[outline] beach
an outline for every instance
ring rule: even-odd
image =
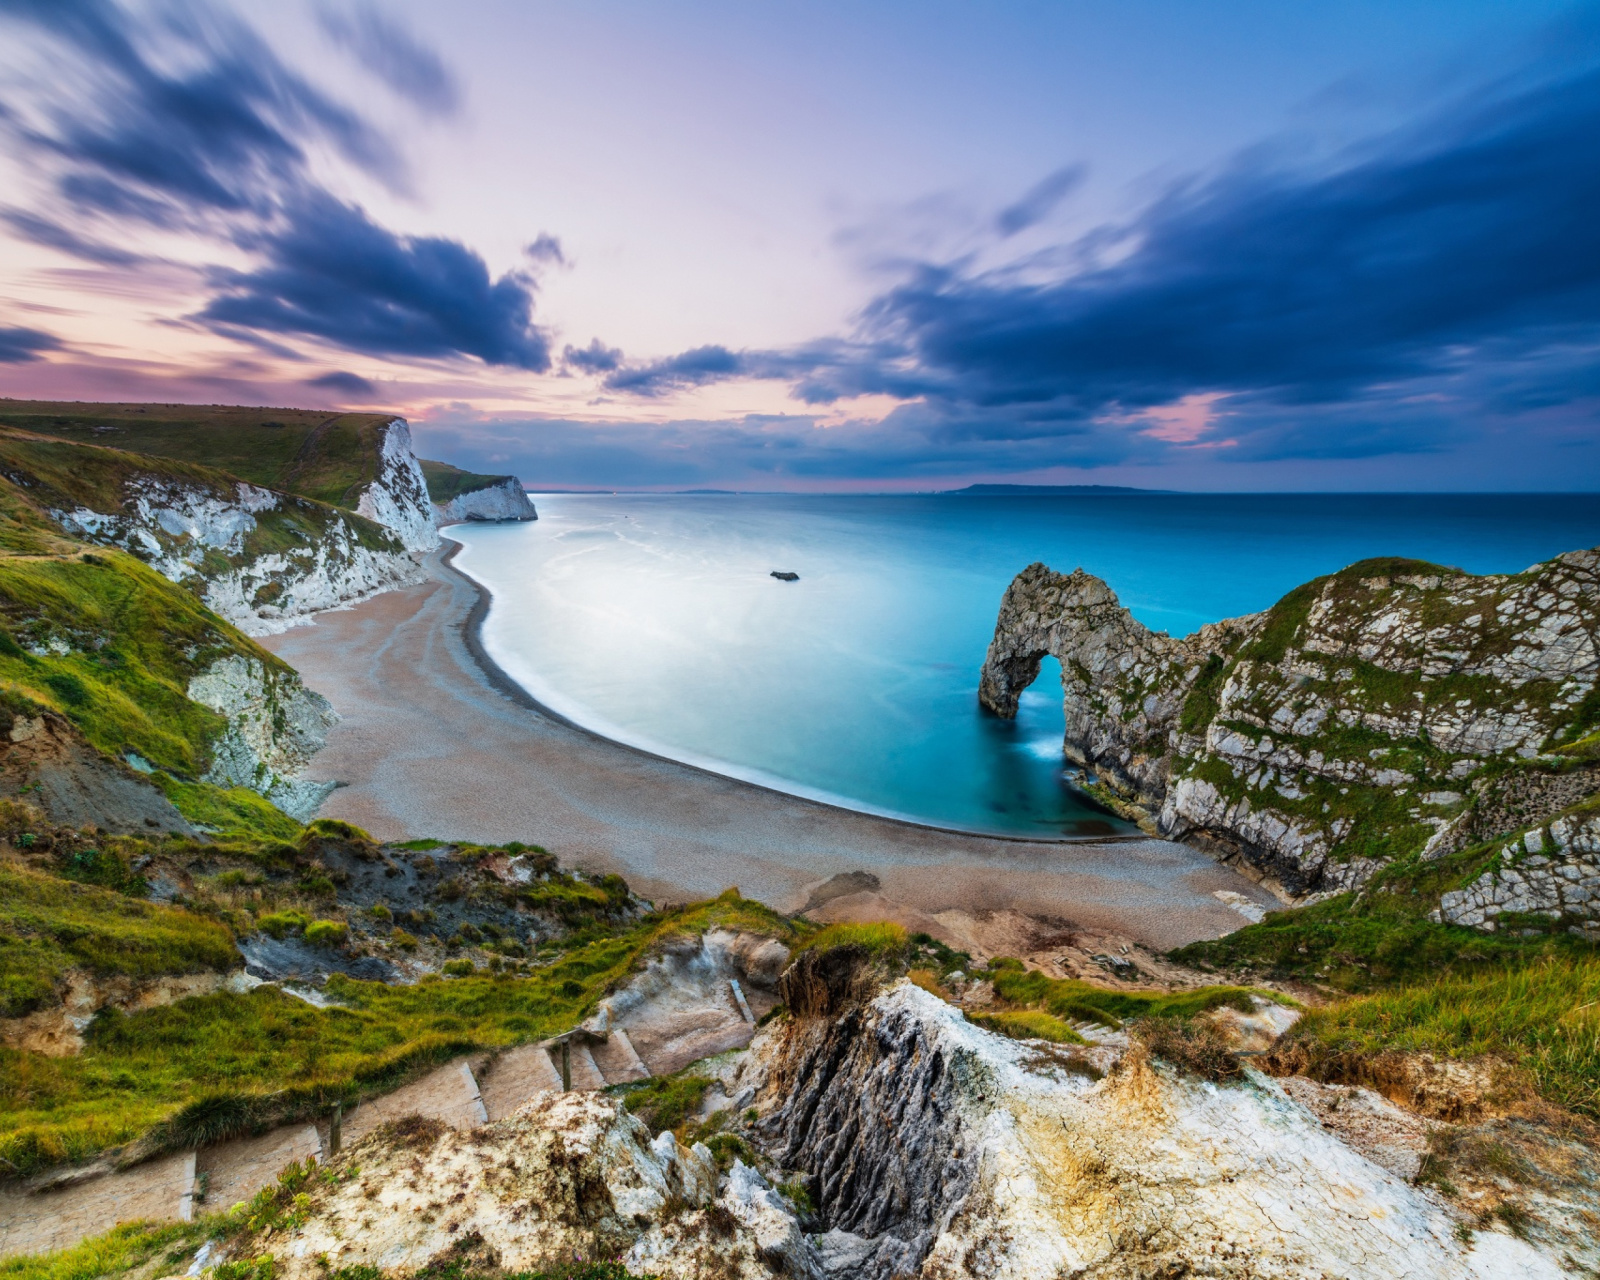
[[[545,846],[570,866],[622,874],[637,891],[661,903],[707,897],[731,887],[787,912],[803,907],[816,887],[833,876],[862,870],[878,878],[881,897],[918,913],[1007,911],[1123,935],[1162,949],[1237,929],[1246,919],[1214,894],[1227,891],[1266,907],[1279,906],[1269,893],[1198,851],[1154,838],[1085,843],[1014,840],[916,826],[779,793],[612,743],[545,714],[495,668],[474,640],[487,594],[446,562],[453,542],[426,557],[424,583],[317,616],[315,623],[262,639],[263,644],[298,669],[309,687],[327,696],[341,717],[309,772],[340,783],[319,814],[352,821],[384,840],[431,838],[488,843],[515,840]]]

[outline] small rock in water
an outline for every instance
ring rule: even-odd
[[[791,582],[799,580],[799,575],[791,571],[779,571],[773,570],[770,575],[774,578],[783,581]]]

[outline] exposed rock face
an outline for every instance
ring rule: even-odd
[[[384,427],[377,475],[358,499],[357,512],[394,533],[408,551],[428,551],[438,546],[439,541],[425,479],[419,461],[414,453],[408,423],[397,417]]]
[[[465,522],[529,521],[537,519],[537,511],[516,477],[506,476],[483,488],[456,495],[446,502],[432,504],[437,526]]]
[[[1265,1076],[1225,1087],[1189,1079],[1135,1056],[1098,1081],[1066,1052],[1000,1038],[967,1023],[957,1010],[907,982],[836,1018],[801,1020],[784,1035],[758,1041],[769,1113],[762,1121],[783,1160],[810,1173],[825,1233],[818,1241],[827,1274],[881,1280],[897,1275],[936,1278],[1094,1276],[1097,1280],[1192,1275],[1224,1277],[1439,1277],[1556,1276],[1560,1269],[1529,1245],[1499,1233],[1458,1233],[1450,1216],[1434,1199],[1350,1149]]]
[[[1519,839],[1504,846],[1494,864],[1464,888],[1443,894],[1435,919],[1493,932],[1504,923],[1514,928],[1516,915],[1535,916],[1566,923],[1571,932],[1600,941],[1600,810],[1563,816],[1542,829],[1532,829]]]
[[[508,1118],[467,1135],[415,1126],[408,1134],[377,1134],[352,1148],[347,1160],[361,1171],[353,1181],[315,1184],[305,1225],[270,1241],[285,1280],[321,1280],[326,1267],[371,1266],[402,1275],[458,1255],[464,1245],[482,1265],[512,1273],[544,1270],[578,1256],[620,1256],[631,1271],[676,1280],[725,1275],[730,1280],[766,1280],[777,1275],[817,1276],[815,1257],[792,1217],[755,1172],[736,1164],[720,1197],[711,1153],[703,1146],[686,1147],[667,1131],[652,1141],[646,1128],[611,1098],[589,1093],[544,1094]]]
[[[0,1019],[0,1042],[9,1047],[58,1057],[79,1053],[84,1045],[84,1034],[96,1014],[108,1007],[131,1013],[226,989],[237,991],[249,989],[241,974],[210,971],[140,979],[123,975],[103,976],[77,970],[68,972],[60,1004],[19,1017]]]
[[[187,697],[227,717],[229,727],[213,745],[213,760],[203,780],[224,786],[254,789],[296,820],[307,822],[336,784],[309,780],[299,776],[314,754],[326,743],[326,732],[339,718],[325,698],[304,688],[296,674],[271,668],[257,659],[229,655],[218,660],[188,684]]]
[[[1067,758],[1094,772],[1111,800],[1135,806],[1159,832],[1205,845],[1266,873],[1292,895],[1357,887],[1390,859],[1415,851],[1473,807],[1472,782],[1579,736],[1600,670],[1600,552],[1579,550],[1515,575],[1476,576],[1412,561],[1366,561],[1297,589],[1266,613],[1213,624],[1180,641],[1148,630],[1120,605],[1106,584],[1081,570],[1062,576],[1037,563],[1020,574],[1006,593],[980,682],[980,701],[1008,717],[1047,653],[1062,662]]]
[[[164,832],[193,834],[193,828],[161,791],[124,762],[108,758],[95,749],[69,721],[51,711],[41,715],[12,717],[0,738],[0,796],[24,796],[56,824],[79,827],[92,825],[110,833],[152,835]]]
[[[84,506],[52,513],[64,528],[90,541],[126,549],[175,582],[190,582],[212,609],[250,635],[280,632],[312,613],[415,581],[421,572],[399,537],[335,508],[240,482],[187,479],[151,473],[135,474],[125,485],[120,509],[99,512]]]

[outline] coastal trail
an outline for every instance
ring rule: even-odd
[[[732,886],[783,911],[802,907],[811,888],[837,874],[861,870],[878,877],[884,896],[918,911],[1010,911],[1133,936],[1161,950],[1232,931],[1249,922],[1219,891],[1268,908],[1279,905],[1268,892],[1196,850],[1158,839],[1105,842],[1032,842],[933,829],[824,805],[639,752],[543,715],[475,656],[469,631],[481,589],[445,562],[447,549],[427,556],[424,583],[317,616],[316,622],[260,641],[292,665],[341,714],[311,772],[341,782],[319,813],[355,822],[385,841],[430,837],[490,843],[516,839],[546,846],[571,865],[622,874],[637,891],[660,902],[705,898]]]

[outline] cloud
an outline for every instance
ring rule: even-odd
[[[541,372],[550,367],[549,341],[531,322],[532,296],[529,281],[513,272],[493,280],[482,258],[456,241],[438,237],[402,237],[374,223],[361,209],[321,194],[292,211],[283,225],[257,235],[247,243],[267,260],[258,271],[214,271],[219,293],[199,312],[199,320],[277,333],[311,335],[345,348],[370,354],[433,357],[468,354],[492,365],[505,365]]]
[[[1596,389],[1583,361],[1600,343],[1600,72],[1591,61],[1557,75],[1528,70],[1465,96],[1418,125],[1315,163],[1272,167],[1252,152],[1215,172],[1176,183],[1132,220],[1001,269],[975,271],[967,260],[919,263],[865,307],[853,337],[781,351],[739,351],[713,345],[610,373],[607,388],[644,396],[729,378],[782,378],[809,404],[874,393],[922,400],[926,413],[1001,441],[1080,430],[1087,421],[1122,432],[1147,432],[1143,411],[1204,398],[1213,411],[1197,433],[1159,443],[1181,451],[1236,437],[1240,451],[1268,457],[1277,438],[1286,457],[1435,450],[1440,421],[1476,421],[1507,411],[1514,388],[1585,414]],[[1033,225],[1079,178],[1063,169],[1043,181],[996,221],[1002,235]],[[1310,443],[1304,433],[1311,421],[1336,437]],[[1040,266],[1051,261],[1081,264],[1052,274]]]
[[[305,380],[305,385],[317,388],[335,391],[350,399],[365,401],[372,401],[378,399],[378,391],[373,383],[357,374],[345,371],[331,371],[322,375]]]
[[[361,65],[394,92],[425,109],[445,116],[458,110],[461,94],[456,78],[435,52],[420,44],[409,32],[371,4],[362,4],[347,12],[329,5],[318,6],[318,20],[331,39],[352,54]]]
[[[39,352],[60,349],[62,344],[52,335],[39,330],[25,327],[0,327],[0,363],[25,363],[39,359]]]
[[[32,28],[57,41],[66,57],[55,61],[44,101],[6,112],[6,120],[39,162],[53,170],[58,192],[74,206],[118,218],[132,218],[161,226],[191,226],[213,213],[269,212],[281,190],[307,184],[307,144],[328,144],[347,161],[397,187],[404,183],[404,164],[385,136],[352,110],[331,99],[285,65],[253,31],[225,13],[184,8],[145,23],[109,0],[4,0],[0,17]],[[158,36],[166,55],[159,64],[144,50]]]
[[[1058,169],[1036,184],[1019,200],[1001,211],[995,218],[995,229],[1002,238],[1009,238],[1038,223],[1048,216],[1065,197],[1082,185],[1087,173],[1086,165],[1076,164]]]
[[[177,7],[145,18],[108,0],[0,0],[0,16],[57,42],[61,74],[40,75],[30,99],[0,105],[0,122],[55,188],[46,208],[7,210],[3,216],[17,234],[99,264],[137,270],[145,259],[116,245],[130,225],[182,230],[255,256],[253,268],[209,268],[214,294],[195,317],[222,335],[288,356],[296,354],[264,335],[297,335],[363,354],[428,358],[475,357],[486,363],[544,372],[550,365],[549,342],[532,322],[533,280],[515,270],[493,278],[482,258],[457,240],[403,235],[376,224],[361,208],[335,196],[312,174],[310,151],[330,149],[359,169],[398,188],[405,168],[383,132],[287,67],[253,31],[225,12]],[[325,13],[328,29],[374,67],[386,67],[440,107],[454,90],[441,62],[377,11],[371,7]],[[535,242],[560,253],[554,236]]]
[[[578,348],[568,345],[563,352],[563,363],[585,373],[607,373],[617,370],[623,362],[623,353],[620,349],[607,347],[597,337],[585,348]]]
[[[525,246],[523,253],[536,263],[543,264],[553,263],[560,266],[570,265],[565,255],[559,238],[547,233],[541,232],[534,241]]]

